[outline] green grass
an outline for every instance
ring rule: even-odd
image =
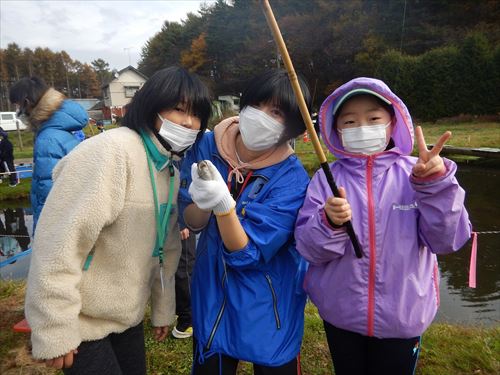
[[[500,327],[490,328],[472,327],[444,324],[433,324],[424,335],[422,341],[422,350],[418,363],[416,375],[469,375],[474,374],[491,375],[500,373]],[[42,365],[36,364],[29,360],[27,349],[29,345],[28,335],[12,332],[11,327],[23,317],[22,311],[25,289],[24,282],[0,281],[0,373],[7,375],[18,374],[32,375],[37,374],[61,374],[55,370],[45,369]],[[181,375],[190,373],[192,357],[192,339],[177,340],[169,336],[164,343],[158,343],[152,338],[151,329],[146,322],[146,343],[148,374],[157,375]],[[316,309],[311,303],[306,308],[304,336],[301,357],[303,373],[309,375],[325,375],[333,373],[332,366],[321,319]],[[241,363],[238,371],[239,375],[252,373],[251,364]]]
[[[14,148],[14,159],[25,159],[32,158],[33,154],[34,133],[28,130],[24,130],[26,131],[21,132],[21,138],[23,146],[21,150],[19,138],[17,132],[9,132],[9,139],[12,143]]]
[[[5,202],[28,198],[30,193],[31,185],[31,178],[20,179],[20,184],[14,187],[9,187],[9,181],[6,177],[0,185],[0,202],[4,203]]]
[[[500,123],[483,123],[473,123],[427,123],[415,124],[422,126],[422,127],[427,144],[434,144],[437,140],[445,131],[449,130],[452,132],[452,136],[446,144],[458,147],[470,147],[468,148],[483,147],[500,148]]]

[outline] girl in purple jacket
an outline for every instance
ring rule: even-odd
[[[339,198],[333,197],[323,172],[319,169],[310,183],[304,204],[299,213],[295,233],[298,251],[311,263],[303,285],[323,318],[327,338],[336,374],[413,374],[420,347],[420,337],[431,323],[439,305],[439,275],[436,255],[458,251],[470,237],[470,225],[464,205],[465,193],[455,178],[456,164],[440,157],[439,152],[452,133],[445,131],[431,151],[427,150],[421,127],[416,128],[419,158],[409,156],[413,148],[413,127],[411,117],[404,103],[381,81],[369,78],[357,78],[336,89],[322,104],[319,117],[321,134],[326,145],[338,160],[329,166],[342,194]],[[363,258],[357,259],[343,224],[351,219],[363,251]]]

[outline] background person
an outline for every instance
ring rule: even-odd
[[[13,145],[8,138],[8,133],[1,128],[0,129],[0,184],[5,176],[9,178],[9,187],[16,187],[19,183],[19,178],[14,164],[14,160]]]
[[[18,116],[31,127],[35,134],[33,153],[33,168],[31,192],[30,197],[33,210],[33,230],[35,230],[39,216],[52,185],[52,172],[56,164],[81,142],[72,133],[82,130],[88,122],[88,116],[84,109],[76,102],[66,99],[63,94],[47,86],[43,80],[37,77],[30,78],[23,78],[15,83],[9,91],[9,101],[17,107]]]

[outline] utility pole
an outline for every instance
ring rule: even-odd
[[[127,52],[128,56],[129,67],[130,65],[131,67],[131,61],[130,50],[134,48],[135,47],[126,47],[122,49]]]

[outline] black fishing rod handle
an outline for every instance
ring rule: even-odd
[[[351,221],[347,221],[342,225],[346,227],[347,233],[353,246],[354,251],[357,258],[362,258],[363,254],[357,237],[354,231]],[[337,197],[341,197],[338,189],[333,178],[333,176],[329,167],[328,162],[325,162],[320,164],[325,174],[328,183],[331,189],[334,196]]]

